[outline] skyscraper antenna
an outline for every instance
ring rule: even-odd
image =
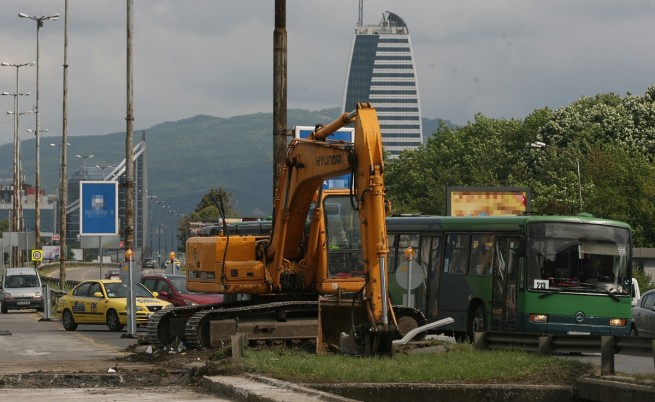
[[[358,16],[357,27],[362,27],[363,25],[363,0],[359,0]]]

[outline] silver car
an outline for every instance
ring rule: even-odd
[[[632,336],[649,337],[655,337],[655,288],[642,294],[638,304],[632,307],[632,323],[630,335]]]

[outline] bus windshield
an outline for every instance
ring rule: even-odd
[[[629,269],[630,265],[630,234],[628,229],[601,225],[589,224],[565,223],[531,223],[528,229],[527,256],[527,285],[529,290],[552,292],[581,292],[606,293],[612,295],[629,295],[631,280]]]

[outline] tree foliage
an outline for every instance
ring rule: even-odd
[[[188,227],[190,221],[214,222],[218,223],[221,216],[219,213],[219,207],[223,208],[226,218],[230,218],[239,217],[238,209],[236,204],[233,199],[232,194],[222,188],[212,188],[204,195],[196,206],[195,210],[180,219],[178,223],[178,232],[181,234],[180,239],[181,249],[178,251],[184,251],[186,240],[188,236]]]
[[[10,222],[8,218],[4,218],[6,219],[0,219],[0,237],[2,237],[2,234],[5,232],[9,232],[10,224]]]
[[[394,213],[446,214],[446,189],[451,186],[516,187],[531,187],[533,212],[555,214],[574,214],[585,212],[601,217],[626,221],[634,228],[634,245],[646,247],[655,245],[655,230],[650,223],[655,221],[655,163],[655,86],[641,96],[632,95],[600,94],[592,98],[582,98],[568,106],[553,111],[547,108],[536,110],[523,120],[492,119],[478,114],[473,121],[462,127],[454,128],[441,124],[423,147],[401,153],[400,157],[386,162],[385,181]],[[536,141],[544,142],[547,146],[538,150],[529,146]]]

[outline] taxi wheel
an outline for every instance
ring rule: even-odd
[[[65,330],[69,331],[73,331],[77,329],[78,325],[79,324],[75,323],[74,318],[70,310],[64,310],[62,314],[62,322]]]
[[[121,331],[123,329],[123,325],[120,323],[118,313],[114,310],[109,310],[107,314],[106,321],[106,323],[110,331],[117,332]]]

